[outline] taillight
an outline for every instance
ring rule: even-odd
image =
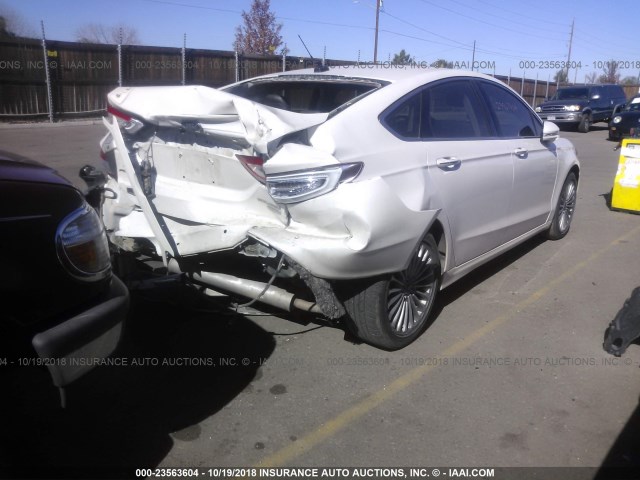
[[[271,197],[278,203],[296,203],[323,195],[336,189],[340,183],[349,182],[355,179],[361,172],[364,164],[359,163],[340,164],[317,168],[270,175],[267,178],[267,189]]]
[[[115,108],[111,106],[107,106],[107,112],[112,115],[117,119],[119,126],[129,134],[133,134],[137,132],[144,127],[144,124],[140,121],[134,118],[130,115]]]
[[[257,180],[264,185],[266,182],[266,176],[263,167],[264,161],[262,157],[257,156],[237,155],[236,156],[239,160],[245,169]]]

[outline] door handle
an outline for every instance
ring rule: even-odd
[[[458,169],[461,165],[461,161],[455,157],[441,157],[436,160],[436,163],[439,168],[445,171],[453,171]]]
[[[514,152],[517,157],[520,158],[524,159],[528,157],[528,150],[524,148],[516,148]]]

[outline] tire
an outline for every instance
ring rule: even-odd
[[[441,266],[437,245],[432,235],[428,233],[413,252],[408,268],[404,271],[375,278],[371,280],[345,301],[345,305],[348,315],[349,326],[355,335],[366,343],[388,350],[396,350],[407,346],[420,336],[426,327],[440,286]]]
[[[584,114],[582,117],[578,126],[578,131],[582,133],[588,133],[591,125],[592,121],[590,114]]]
[[[546,234],[547,239],[556,240],[563,238],[568,232],[570,228],[575,209],[577,196],[577,190],[578,182],[575,174],[571,171],[567,176],[563,185],[555,210],[552,222],[550,227]]]

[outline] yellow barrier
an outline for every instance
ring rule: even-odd
[[[612,209],[628,211],[636,213],[640,213],[640,139],[634,138],[626,138],[622,142],[617,173],[615,177],[611,201],[611,205]]]

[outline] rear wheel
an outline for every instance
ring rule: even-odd
[[[440,285],[441,267],[437,245],[432,235],[428,234],[420,243],[413,253],[409,265],[405,270],[378,278],[348,299],[345,305],[351,321],[351,327],[359,338],[372,345],[389,350],[395,350],[405,347],[415,340],[425,329]]]
[[[568,233],[574,213],[576,204],[578,180],[575,174],[571,171],[566,178],[556,206],[552,223],[546,234],[547,238],[554,240],[562,239]]]

